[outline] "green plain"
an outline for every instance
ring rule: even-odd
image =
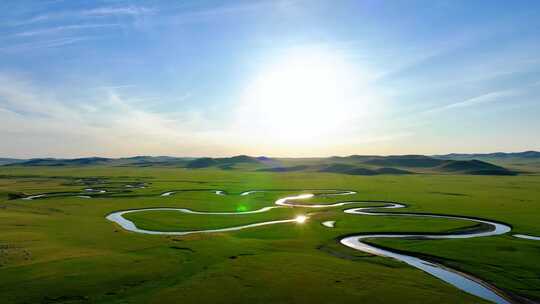
[[[514,227],[510,235],[460,240],[425,241],[421,240],[372,240],[376,244],[433,257],[447,265],[475,275],[511,294],[538,301],[540,297],[540,242],[513,238],[512,233],[540,235],[540,175],[496,176],[445,175],[363,176],[311,172],[289,173],[249,172],[240,170],[109,167],[99,167],[0,167],[0,294],[2,303],[361,303],[481,303],[484,302],[403,263],[372,256],[343,247],[337,241],[340,236],[361,232],[442,232],[471,227],[471,222],[458,220],[348,215],[342,212],[345,207],[323,209],[283,208],[264,213],[235,216],[193,215],[170,211],[133,213],[128,216],[141,228],[170,231],[227,227],[263,221],[286,219],[309,213],[309,219],[305,224],[285,223],[232,232],[183,236],[155,236],[127,232],[104,218],[109,212],[135,208],[174,207],[205,211],[253,210],[272,205],[275,200],[288,194],[298,194],[304,189],[342,189],[359,191],[356,195],[313,199],[307,202],[334,202],[342,200],[387,200],[407,203],[409,207],[395,212],[423,212],[480,217],[507,223]],[[62,195],[36,200],[8,199],[10,193],[37,194],[55,192],[78,192],[87,187],[76,180],[97,176],[105,181],[95,188],[117,190],[129,182],[147,182],[147,188],[101,195],[88,199]],[[288,190],[239,196],[239,192],[258,189]],[[183,189],[208,191],[182,191],[167,197],[158,196],[163,192]],[[332,229],[320,225],[324,220],[336,220],[336,227]],[[211,189],[227,190],[228,196],[217,196]]]

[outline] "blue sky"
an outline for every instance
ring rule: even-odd
[[[333,1],[300,0],[253,1],[22,1],[0,2],[0,157],[55,157],[152,155],[215,156],[243,154],[281,156],[316,156],[362,154],[430,154],[456,152],[516,151],[540,148],[540,3],[536,1]]]

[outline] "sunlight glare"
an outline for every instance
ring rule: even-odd
[[[349,68],[342,58],[329,52],[308,51],[290,53],[266,66],[255,79],[245,92],[245,97],[241,109],[242,116],[250,122],[248,130],[253,133],[288,144],[309,142],[338,130],[345,128],[351,114],[350,104],[355,101],[356,96],[352,94],[354,79]]]
[[[297,223],[302,224],[306,222],[307,218],[308,217],[304,215],[300,215],[296,217],[295,220]]]

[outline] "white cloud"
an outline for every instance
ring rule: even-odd
[[[116,7],[100,7],[82,11],[79,14],[83,16],[93,16],[97,17],[116,16],[126,15],[133,16],[140,16],[152,14],[158,11],[156,9],[140,6],[130,5],[132,6]]]
[[[453,109],[474,106],[482,104],[490,103],[498,101],[504,98],[512,97],[517,95],[521,91],[515,90],[501,90],[499,91],[495,91],[487,93],[477,96],[461,101],[453,103],[448,104],[443,106],[431,109],[423,113],[433,113]]]
[[[0,131],[0,150],[3,156],[22,157],[54,156],[59,157],[76,157],[96,155],[108,156],[151,155],[215,156],[243,153],[277,155],[291,155],[336,154],[359,145],[368,145],[373,142],[390,141],[401,138],[403,134],[392,135],[384,130],[376,129],[370,130],[368,120],[362,120],[362,130],[354,136],[348,136],[359,130],[353,126],[344,129],[348,134],[331,134],[332,140],[315,138],[306,143],[292,147],[289,143],[285,145],[278,139],[261,136],[255,132],[239,132],[238,118],[245,120],[244,128],[253,130],[253,124],[257,123],[256,118],[235,116],[243,109],[234,107],[227,112],[208,108],[178,112],[155,112],[147,110],[148,105],[137,101],[137,96],[130,96],[125,90],[120,94],[117,86],[105,86],[98,90],[89,90],[90,98],[74,102],[70,99],[36,86],[27,80],[0,73],[0,120],[2,124]],[[190,93],[178,96],[180,100],[191,97]],[[352,111],[361,111],[361,106]],[[290,125],[291,121],[281,121]],[[336,145],[329,145],[330,141]]]
[[[74,156],[99,154],[113,156],[143,154],[157,154],[186,155],[204,152],[212,153],[211,142],[205,138],[199,139],[193,128],[193,122],[190,115],[172,115],[150,112],[134,106],[118,95],[114,89],[110,89],[104,94],[97,95],[86,103],[73,103],[45,90],[34,87],[31,83],[22,79],[0,74],[0,120],[2,124],[0,131],[0,149],[4,155],[16,155],[21,157],[44,156]],[[198,116],[197,126],[203,123]]]

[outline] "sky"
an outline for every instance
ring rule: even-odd
[[[332,0],[168,1],[115,1],[21,0],[0,2],[0,157],[64,157],[158,155],[183,156],[229,156],[238,154],[299,157],[363,154],[432,154],[540,150],[540,1],[359,1]]]

